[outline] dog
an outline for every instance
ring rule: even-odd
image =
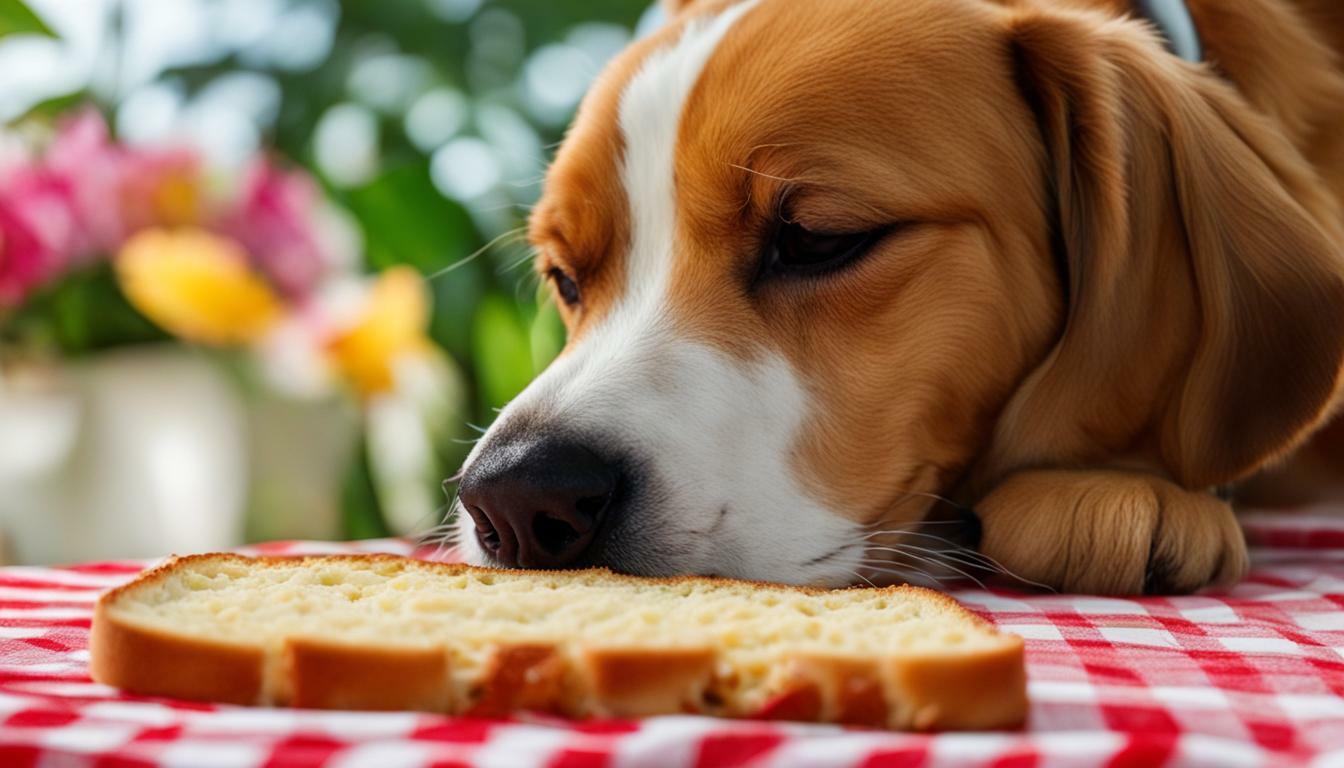
[[[1344,6],[1334,0],[1188,0],[1204,60],[1185,62],[1125,0],[701,0],[668,3],[671,21],[618,56],[595,82],[549,170],[529,233],[570,335],[564,353],[506,408],[466,460],[458,489],[458,530],[469,562],[526,569],[601,566],[641,575],[698,574],[824,586],[907,581],[986,565],[1043,588],[1099,594],[1183,593],[1236,581],[1248,567],[1242,532],[1224,490],[1272,469],[1291,477],[1297,460],[1344,467],[1339,437],[1311,444],[1344,403]]]

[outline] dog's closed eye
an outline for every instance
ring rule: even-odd
[[[866,231],[842,233],[817,232],[795,222],[783,222],[775,231],[763,257],[761,276],[817,276],[839,269],[861,258],[893,228],[888,226]]]

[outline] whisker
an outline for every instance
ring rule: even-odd
[[[946,556],[956,555],[961,558],[957,561],[970,566],[976,566],[988,571],[1004,576],[1028,586],[1052,593],[1057,593],[1057,590],[1050,586],[1023,576],[1008,568],[991,556],[977,550],[969,548],[944,538],[925,533],[907,532],[897,532],[903,536],[918,536],[943,541],[952,546],[955,550],[940,553]],[[883,552],[882,547],[869,547]]]
[[[731,162],[727,164],[734,168],[764,178],[790,184],[800,181],[801,177],[790,178],[773,175],[760,171],[755,170],[749,167]]]
[[[514,281],[513,290],[513,300],[515,306],[524,306],[524,295],[527,287],[525,278]],[[505,273],[505,270],[500,270],[498,274],[502,277]],[[535,288],[533,292],[535,293]]]
[[[991,556],[942,537],[926,533],[911,532],[900,534],[906,536],[918,536],[942,541],[954,547],[958,554],[967,557],[979,558],[984,568],[1008,577],[1027,585],[1039,588],[1052,593],[1058,592],[1053,587],[1027,578],[1016,573]]]
[[[422,544],[436,543],[457,538],[455,526],[444,526],[438,527],[415,539]]]
[[[503,275],[512,272],[525,265],[533,261],[536,257],[538,252],[536,248],[529,247],[526,252],[522,257],[507,265],[500,270],[500,274]]]
[[[779,148],[795,146],[801,146],[804,142],[779,142],[775,143],[764,143],[755,145],[747,151],[747,155],[750,156],[762,149],[771,148]]]
[[[443,508],[451,513],[434,530],[447,529],[437,540],[427,539],[422,541],[421,546],[436,545],[432,558],[437,560],[445,557],[449,551],[457,548],[463,529],[459,524],[456,512],[459,504],[459,492],[455,489],[451,499]]]
[[[420,529],[418,533],[414,532],[407,534],[406,538],[418,546],[426,546],[430,543],[440,540],[451,533],[452,526],[445,514],[452,508],[452,503],[448,503],[437,508],[425,516],[425,519],[436,519],[444,518],[442,522],[423,529],[417,524],[416,529]]]
[[[903,538],[908,537],[916,537],[935,540],[946,544],[953,548],[968,551],[975,551],[961,543],[951,539],[931,533],[910,530],[906,531],[884,532],[880,534],[873,534],[862,538],[868,540],[875,539],[882,535],[889,535]]]
[[[539,185],[543,183],[545,179],[545,175],[541,174],[531,178],[506,182],[506,185],[516,189],[525,189]]]
[[[877,588],[877,585],[872,581],[863,575],[857,570],[850,571],[851,575],[866,582],[870,587]]]
[[[865,538],[872,538],[884,535],[893,535],[905,533],[925,526],[938,525],[964,525],[963,521],[918,521],[911,523],[864,534]],[[862,529],[870,526],[861,526]]]
[[[865,562],[861,564],[861,568],[877,575],[889,575],[899,577],[906,581],[910,581],[911,576],[921,577],[932,580],[941,586],[948,577],[937,575],[913,565],[908,567],[889,567],[889,563],[884,564],[876,561],[871,563]]]
[[[947,504],[957,509],[961,509],[962,505],[947,497],[934,493],[928,492],[899,489],[894,492],[903,495],[921,497]]]
[[[945,558],[972,568],[977,568],[996,573],[1003,573],[1000,569],[994,567],[985,560],[976,560],[971,556],[980,554],[972,551],[963,549],[955,550],[936,550],[910,545],[901,545],[906,548],[928,553],[932,555]],[[884,551],[891,548],[874,547],[879,551]]]
[[[936,559],[915,554],[907,549],[876,547],[876,551],[888,551],[919,560],[935,566],[947,567],[976,583],[982,589],[986,588],[983,581],[964,570],[949,562],[942,562]],[[940,556],[942,553],[918,547],[910,548]]]
[[[922,562],[928,562],[932,565],[937,565],[952,569],[980,585],[984,586],[980,580],[949,562],[944,562],[938,559],[946,556],[940,550],[933,550],[920,546],[906,546],[900,547],[876,546],[871,547],[871,551],[887,551],[907,557],[912,557]],[[918,550],[925,554],[915,554]]]
[[[977,551],[976,554],[993,565],[998,572],[1003,575],[1024,584],[1053,594],[1057,594],[1058,590],[1051,586],[1025,577],[1018,574],[1005,566],[993,557]]]
[[[428,529],[427,534],[431,534],[441,532],[445,530],[449,530],[453,528],[453,524],[447,516],[443,521]],[[454,502],[450,501],[437,508],[435,515],[444,515],[451,510]]]
[[[526,226],[521,226],[512,230],[502,233],[491,240],[476,251],[452,264],[426,276],[426,281],[433,281],[462,267],[475,260],[499,243],[511,237],[518,237],[526,231]]]
[[[428,532],[432,532],[442,524],[435,524],[426,529],[423,525],[428,521],[437,520],[444,516],[445,512],[450,509],[451,504],[444,504],[426,513],[415,523],[407,537],[413,537],[425,535],[424,533],[416,534],[415,531],[422,530]]]
[[[520,207],[520,204],[511,201],[494,205],[482,206],[476,210],[486,213],[494,213],[507,210],[512,210]],[[513,186],[512,182],[506,182],[501,186]]]

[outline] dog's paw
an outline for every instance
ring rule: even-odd
[[[1115,595],[1190,593],[1206,586],[1232,584],[1245,574],[1248,563],[1244,537],[1229,505],[1210,494],[1185,490],[1160,478],[1134,473],[1107,471],[1033,471],[1012,476],[975,505],[983,525],[982,551],[1015,575],[1068,592]]]

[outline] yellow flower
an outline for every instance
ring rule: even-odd
[[[120,287],[134,307],[164,330],[187,341],[214,345],[252,343],[270,329],[280,314],[280,301],[261,276],[251,269],[245,251],[235,242],[195,228],[143,230],[125,243],[114,262]]]
[[[368,396],[392,390],[395,382],[395,369],[398,362],[408,356],[425,353],[431,345],[426,335],[430,310],[427,292],[420,274],[410,267],[398,267],[383,272],[372,286],[357,322],[330,342],[329,351],[336,366],[363,396]]]

